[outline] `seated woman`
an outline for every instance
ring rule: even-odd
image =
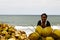
[[[37,26],[39,25],[40,26],[43,28],[50,26],[51,26],[49,20],[48,22],[46,13],[43,13],[41,16],[41,20],[39,20]]]

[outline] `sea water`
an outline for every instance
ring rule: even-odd
[[[0,15],[0,23],[6,23],[19,26],[36,26],[39,20],[41,20],[41,19],[40,15]],[[52,25],[60,25],[60,15],[48,15],[47,21],[48,19],[50,23]]]

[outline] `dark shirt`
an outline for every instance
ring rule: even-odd
[[[46,21],[46,27],[51,26],[49,21]],[[38,25],[41,26],[41,20],[39,20],[37,24],[38,27]]]

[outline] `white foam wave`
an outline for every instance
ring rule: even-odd
[[[31,33],[35,31],[36,26],[16,26],[14,27],[18,30],[22,30],[26,32],[27,36]],[[60,29],[60,26],[50,26],[54,29]]]

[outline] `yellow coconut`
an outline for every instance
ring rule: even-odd
[[[45,36],[50,36],[48,35],[52,34],[53,29],[51,27],[47,27],[42,30],[42,35]]]
[[[53,32],[53,33],[55,36],[60,38],[60,30],[59,29],[55,29]]]
[[[14,38],[9,38],[11,39],[7,39],[10,40],[17,40]]]
[[[34,32],[30,34],[28,38],[31,40],[38,40],[39,36],[40,35],[36,32]]]
[[[40,36],[42,33],[43,28],[40,26],[36,26],[35,32],[37,32]]]
[[[54,40],[54,38],[52,37],[46,37],[46,40]]]

